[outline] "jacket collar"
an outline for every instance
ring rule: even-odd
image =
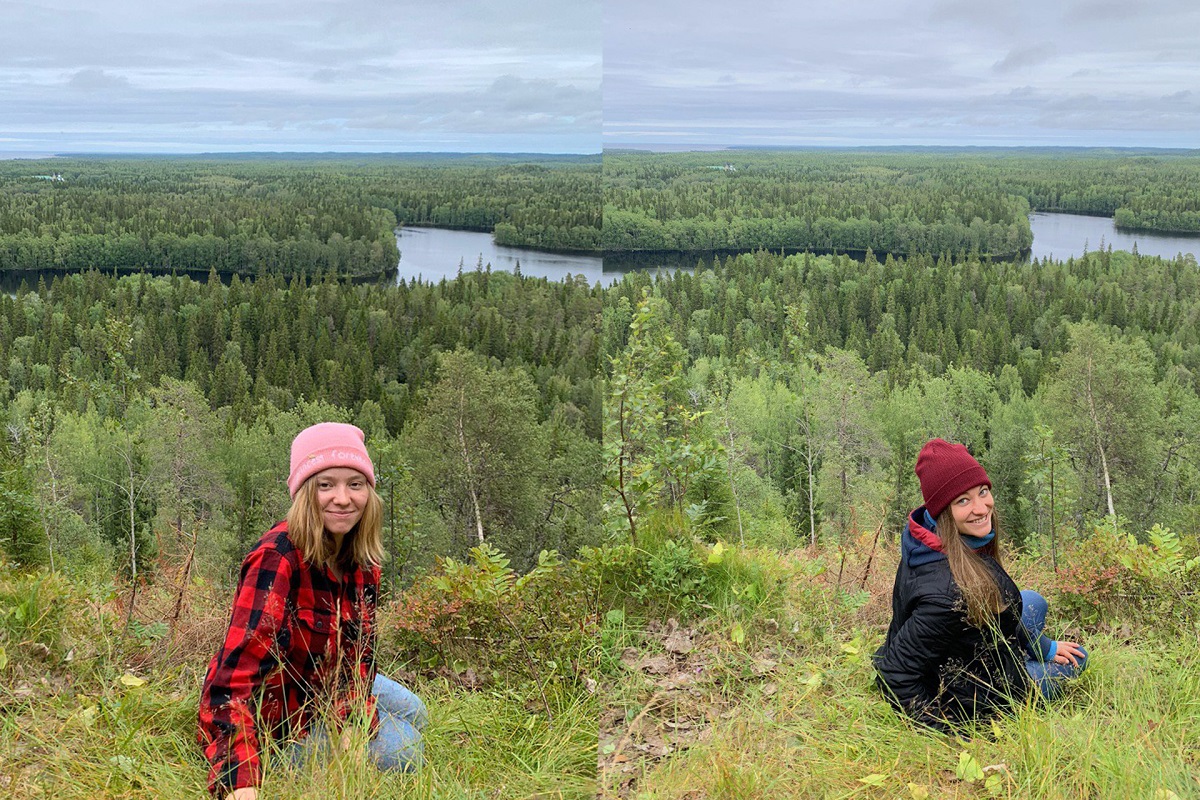
[[[923,505],[912,512],[901,539],[903,559],[911,566],[917,566],[941,560],[946,558],[943,541],[936,532],[936,522]],[[977,550],[983,547],[993,540],[995,534],[993,530],[985,536],[979,537],[963,535],[962,537],[971,548]]]
[[[925,506],[921,506],[912,512],[901,538],[903,560],[911,566],[918,566],[946,559],[943,542],[936,532],[936,525]]]

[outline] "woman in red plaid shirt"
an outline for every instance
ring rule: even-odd
[[[255,800],[262,773],[263,752],[269,742],[277,742],[294,761],[329,744],[331,737],[343,743],[355,725],[370,729],[370,755],[381,769],[415,770],[424,757],[421,733],[428,715],[422,702],[408,689],[376,672],[374,656],[376,607],[383,550],[381,535],[382,509],[362,431],[351,424],[323,423],[305,429],[293,440],[288,486],[293,502],[286,519],[268,531],[246,557],[235,594],[230,624],[223,645],[209,666],[200,697],[199,740],[211,765],[209,791],[228,800]]]

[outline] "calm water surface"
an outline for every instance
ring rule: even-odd
[[[1140,254],[1173,258],[1180,253],[1200,254],[1200,237],[1194,236],[1118,231],[1110,218],[1058,213],[1037,213],[1029,215],[1033,237],[1031,258],[1062,260],[1082,255],[1084,251],[1094,252],[1111,245],[1114,250],[1132,250],[1135,245]]]
[[[431,281],[455,277],[459,271],[472,271],[478,264],[491,265],[491,269],[513,272],[519,263],[522,274],[560,280],[567,275],[582,275],[591,283],[610,283],[626,272],[637,270],[693,270],[698,258],[706,263],[711,261],[711,254],[680,253],[622,254],[605,260],[598,256],[554,253],[495,245],[489,233],[406,226],[398,231],[397,241],[401,256],[397,278]],[[1118,231],[1110,218],[1040,212],[1029,215],[1034,238],[1031,258],[1064,260],[1111,246],[1119,250],[1132,250],[1135,244],[1140,254],[1173,258],[1180,253],[1200,254],[1200,236],[1192,236]]]
[[[492,270],[514,272],[518,264],[523,275],[560,280],[568,274],[585,276],[590,284],[604,280],[603,260],[598,256],[553,253],[521,248],[495,245],[490,233],[415,227],[403,227],[397,233],[397,244],[401,255],[397,279],[420,278],[427,282],[436,282],[443,278],[454,278],[461,271],[473,271],[479,265],[491,265]]]

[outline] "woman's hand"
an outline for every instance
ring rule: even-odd
[[[1083,652],[1079,644],[1067,641],[1058,641],[1055,655],[1051,661],[1060,664],[1069,664],[1074,667],[1078,667],[1083,657]]]
[[[226,800],[258,800],[257,787],[244,787],[235,790],[226,796]]]

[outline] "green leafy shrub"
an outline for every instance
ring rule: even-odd
[[[580,558],[600,590],[599,605],[606,609],[616,608],[644,614],[650,617],[693,617],[715,610],[741,616],[772,613],[778,605],[780,578],[765,567],[767,561],[720,541],[710,546],[702,542],[677,536],[646,537],[641,548],[626,544],[585,550]]]
[[[1121,563],[1143,580],[1162,583],[1188,583],[1190,577],[1200,569],[1200,556],[1188,557],[1177,534],[1167,528],[1157,524],[1146,533],[1147,543],[1142,543],[1132,536],[1126,538],[1126,550],[1120,554]]]
[[[630,588],[632,595],[640,601],[660,605],[686,613],[694,610],[708,601],[708,576],[698,547],[690,543],[683,543],[668,538],[658,547],[646,553],[645,566],[646,582]]]
[[[710,586],[703,545],[669,538],[656,538],[639,547],[627,544],[588,549],[581,554],[586,570],[600,590],[600,607],[636,610],[653,615],[687,615],[695,613],[709,605]]]
[[[468,563],[448,558],[441,560],[438,572],[419,579],[379,616],[383,645],[394,649],[399,657],[427,670],[449,670],[457,675],[473,674],[468,682],[508,681],[580,678],[588,671],[596,637],[595,613],[576,564],[563,561],[554,551],[542,551],[534,568],[521,576],[511,569],[508,558],[487,544],[471,549]]]
[[[146,624],[136,620],[131,620],[129,627],[129,632],[135,644],[142,649],[150,648],[160,641],[170,632],[167,623],[160,621],[156,621]]]
[[[1145,542],[1121,530],[1120,524],[1107,521],[1096,526],[1091,536],[1063,554],[1061,568],[1051,579],[1050,589],[1057,594],[1057,601],[1065,611],[1090,626],[1132,622],[1156,628],[1186,625],[1200,617],[1200,597],[1194,589],[1195,578],[1200,574],[1200,556],[1190,554],[1176,533],[1158,524],[1145,533]]]

